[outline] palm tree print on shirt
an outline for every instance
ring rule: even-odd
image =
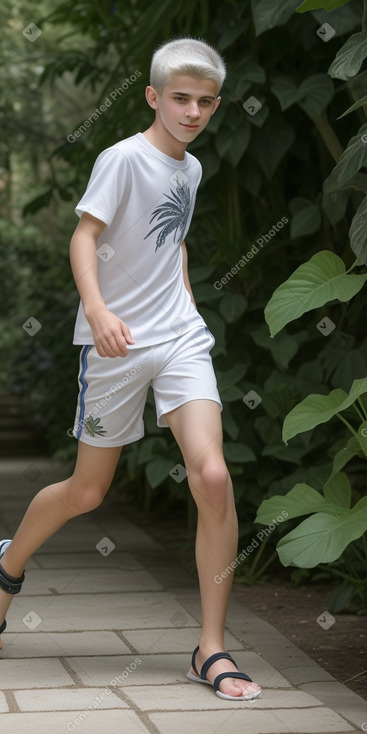
[[[168,235],[174,231],[174,242],[182,241],[190,211],[190,190],[187,183],[180,183],[177,178],[177,186],[176,191],[170,189],[171,196],[167,194],[163,194],[170,200],[160,205],[154,210],[149,223],[150,225],[154,219],[160,220],[158,224],[152,228],[144,238],[145,239],[157,230],[160,230],[157,237],[155,251],[164,244]]]

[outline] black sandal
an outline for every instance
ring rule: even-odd
[[[228,653],[222,652],[216,653],[209,657],[202,666],[200,674],[198,672],[196,668],[195,661],[196,655],[199,649],[198,645],[192,654],[192,667],[196,674],[196,676],[189,671],[186,675],[186,677],[193,681],[205,683],[213,686],[217,695],[224,699],[233,701],[237,700],[241,701],[254,699],[260,696],[263,691],[261,689],[245,696],[232,696],[222,693],[219,689],[220,682],[225,678],[235,678],[254,682],[247,674],[239,672],[225,672],[216,676],[213,684],[205,677],[209,668],[213,663],[220,659],[228,659],[235,665],[238,671],[238,667],[233,659]]]
[[[25,576],[24,570],[21,577],[14,577],[8,574],[3,568],[0,563],[0,588],[4,591],[9,594],[14,595],[18,594],[21,590],[22,586]],[[0,635],[4,632],[7,626],[6,619],[0,626]]]

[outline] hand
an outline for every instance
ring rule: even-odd
[[[94,343],[98,353],[102,357],[126,357],[128,353],[127,344],[135,344],[129,329],[125,323],[105,307],[102,307],[95,310],[90,314],[87,317],[93,333]]]

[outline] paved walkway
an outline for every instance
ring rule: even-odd
[[[230,602],[226,632],[226,647],[241,667],[263,686],[262,698],[249,702],[228,702],[217,697],[211,687],[190,682],[185,675],[190,665],[192,651],[198,640],[200,625],[200,608],[197,584],[154,540],[130,522],[116,517],[105,504],[97,511],[67,523],[29,562],[21,594],[15,598],[8,616],[8,628],[3,637],[3,650],[0,656],[0,734],[64,734],[70,730],[90,734],[186,734],[191,731],[206,734],[324,734],[367,731],[367,703],[337,681],[272,627],[235,601]],[[30,499],[42,485],[65,477],[56,466],[39,459],[5,460],[0,461],[0,537],[11,537]]]

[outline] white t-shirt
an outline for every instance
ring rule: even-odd
[[[150,143],[140,132],[104,150],[97,158],[86,190],[75,210],[79,217],[85,211],[107,224],[97,241],[98,280],[102,297],[108,309],[124,321],[130,329],[135,344],[128,346],[129,350],[164,342],[205,323],[193,304],[183,281],[181,242],[185,239],[192,217],[197,189],[201,178],[201,165],[195,157],[186,152],[182,161],[167,156]],[[73,340],[74,344],[94,344],[93,335],[80,301]]]

